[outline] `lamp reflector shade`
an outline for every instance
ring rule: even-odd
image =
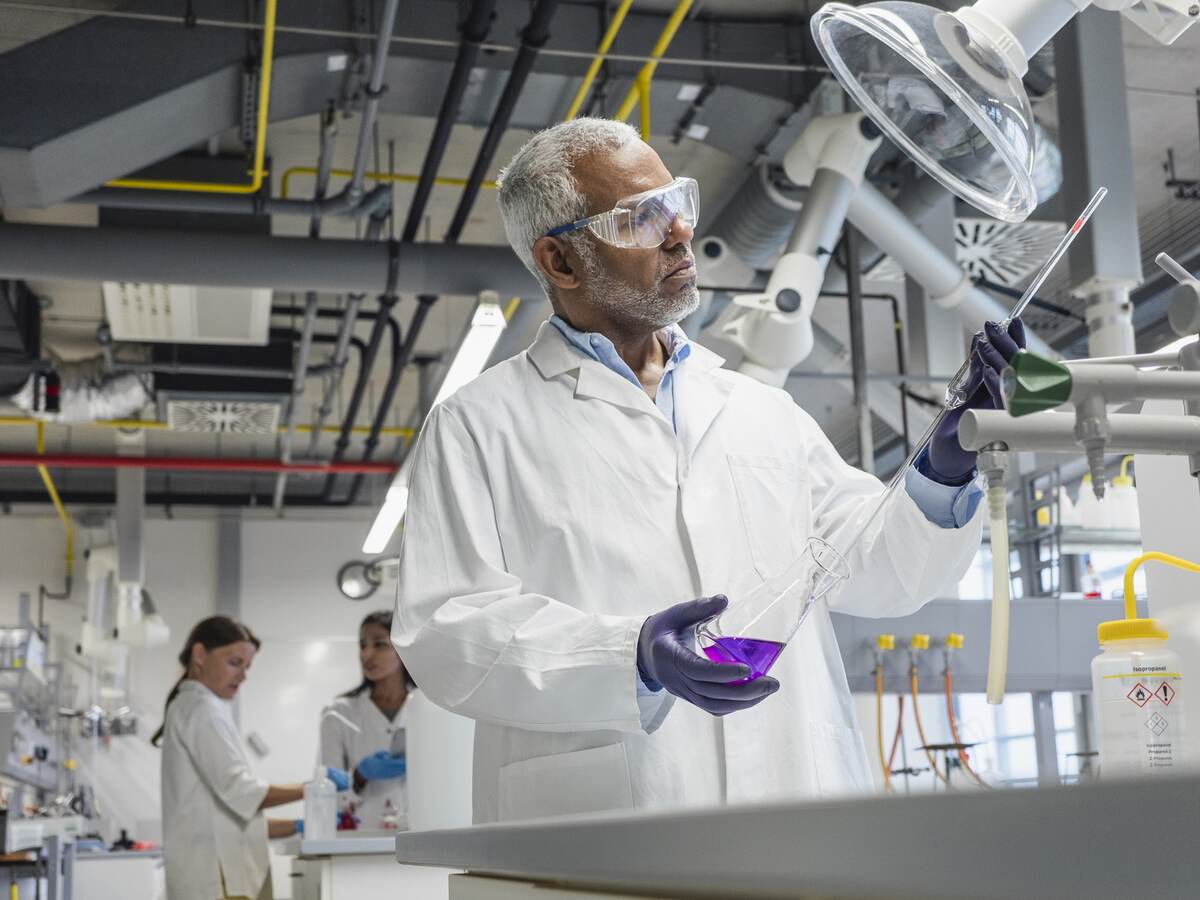
[[[1032,176],[1035,146],[1033,111],[1009,49],[1006,55],[990,37],[961,17],[923,4],[888,0],[854,7],[841,3],[827,3],[810,19],[815,42],[837,79],[862,109],[898,147],[954,194],[991,216],[1009,222],[1023,222],[1038,204]]]

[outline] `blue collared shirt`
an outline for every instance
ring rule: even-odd
[[[931,478],[923,464],[927,454],[925,450],[905,474],[905,490],[929,521],[943,528],[959,528],[971,520],[982,497],[982,490],[974,478],[961,485],[948,485]],[[642,385],[634,372],[620,356],[612,342],[602,334],[580,332],[558,315],[551,315],[550,322],[574,347],[642,389]],[[660,333],[667,345],[668,359],[654,399],[656,405],[675,431],[674,371],[689,357],[691,350],[689,339],[678,325],[670,325]]]

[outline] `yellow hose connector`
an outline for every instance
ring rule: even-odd
[[[893,650],[895,647],[895,634],[878,634],[875,640],[875,646],[877,650],[884,651]]]
[[[1200,573],[1200,564],[1158,551],[1149,551],[1135,558],[1126,568],[1124,579],[1124,604],[1125,618],[1101,623],[1097,629],[1098,641],[1102,644],[1108,641],[1126,639],[1151,639],[1164,640],[1169,636],[1157,620],[1152,618],[1141,619],[1137,617],[1136,596],[1134,585],[1135,574],[1140,567],[1150,561],[1160,562],[1185,571]]]

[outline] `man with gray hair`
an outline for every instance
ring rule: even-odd
[[[980,542],[973,458],[941,437],[879,517],[870,519],[884,486],[844,462],[813,420],[786,393],[721,367],[722,359],[688,338],[677,325],[699,302],[690,241],[700,213],[697,182],[672,176],[655,152],[627,124],[585,117],[535,134],[501,176],[500,206],[511,247],[543,286],[554,312],[526,351],[487,370],[432,411],[414,453],[393,640],[409,671],[435,703],[475,720],[474,801],[477,822],[614,809],[724,803],[861,790],[871,780],[828,610],[819,602],[776,661],[696,647],[696,627],[791,565],[815,539],[843,540],[868,526],[845,556],[851,575],[828,606],[867,616],[905,615],[959,580]],[[974,406],[994,402],[995,377],[1021,336],[989,332],[990,343],[976,341]]]

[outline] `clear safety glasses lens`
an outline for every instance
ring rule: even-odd
[[[621,200],[615,209],[593,220],[589,225],[590,230],[602,240],[619,247],[628,248],[652,248],[660,246],[665,240],[674,222],[678,219],[691,230],[698,224],[699,202],[698,182],[690,178],[679,178],[668,185]]]

